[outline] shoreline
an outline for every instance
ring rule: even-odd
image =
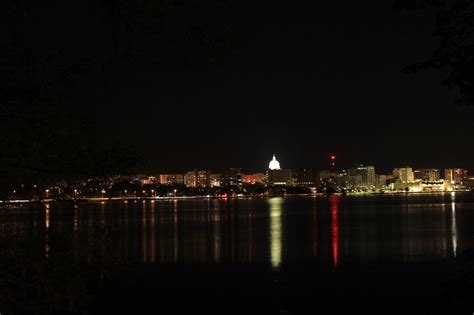
[[[330,194],[323,193],[307,194],[293,194],[271,195],[251,195],[229,196],[213,196],[209,195],[203,196],[181,196],[165,197],[161,196],[151,197],[93,197],[69,199],[51,199],[53,198],[37,200],[32,199],[4,200],[0,200],[0,205],[30,204],[41,203],[41,204],[48,203],[64,202],[81,203],[107,202],[114,201],[163,201],[207,199],[219,199],[223,200],[234,199],[247,199],[258,198],[265,199],[277,197],[282,197],[286,198],[291,197],[327,197],[332,195],[339,196],[360,196],[383,195],[430,195],[441,194],[464,193],[470,193],[474,192],[473,190],[459,190],[455,191],[434,191],[416,192],[394,191],[362,192],[336,193]]]

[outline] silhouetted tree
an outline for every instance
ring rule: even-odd
[[[404,72],[411,73],[427,69],[448,69],[448,74],[442,83],[450,88],[456,88],[459,93],[456,103],[460,105],[474,105],[474,1],[470,0],[396,0],[394,4],[394,10],[415,9],[434,9],[436,12],[436,20],[434,34],[439,37],[440,41],[439,47],[433,52],[432,57],[428,60],[414,64],[405,68]]]

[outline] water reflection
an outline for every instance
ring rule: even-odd
[[[339,197],[337,196],[331,196],[329,202],[330,202],[331,216],[331,226],[332,248],[332,253],[333,257],[334,265],[337,269],[338,263],[338,257],[339,251],[338,253],[339,239],[339,222],[338,218],[339,204]]]
[[[12,209],[14,221],[0,223],[1,232],[9,235],[15,233],[24,238],[39,239],[44,257],[52,258],[58,248],[67,248],[77,260],[86,262],[103,261],[142,263],[263,263],[279,270],[283,264],[306,261],[327,268],[342,268],[352,263],[361,264],[368,262],[410,263],[444,261],[457,257],[465,248],[474,247],[472,232],[474,224],[474,196],[469,199],[463,194],[448,194],[424,197],[390,196],[359,198],[337,196],[310,198],[281,198],[234,200],[184,200],[145,202],[113,202],[82,204],[48,204]]]
[[[50,238],[49,234],[50,222],[50,205],[49,203],[45,203],[44,205],[45,209],[45,234],[44,238],[45,242],[45,257],[47,258],[49,257],[50,247]]]
[[[458,231],[457,233],[456,214],[456,209],[455,194],[453,191],[451,194],[451,233],[453,252],[453,256],[456,257],[457,255],[457,246],[458,248],[457,241],[457,237]]]
[[[279,197],[267,199],[270,206],[270,249],[271,263],[272,267],[276,269],[280,267],[282,256],[282,218],[281,216],[282,212],[282,208],[283,198]]]

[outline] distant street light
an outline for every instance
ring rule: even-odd
[[[177,189],[174,189],[174,197],[176,197],[177,191]]]

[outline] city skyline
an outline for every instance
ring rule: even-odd
[[[279,168],[295,170],[309,168],[307,169],[326,170],[334,169],[337,170],[346,170],[359,165],[368,166],[373,166],[383,173],[389,173],[398,167],[403,167],[405,166],[410,167],[414,170],[426,170],[433,169],[440,170],[460,168],[465,169],[470,169],[458,164],[452,165],[448,165],[444,167],[434,165],[420,166],[413,163],[393,163],[392,166],[383,169],[378,167],[375,163],[358,163],[346,164],[341,166],[339,160],[339,156],[332,153],[326,156],[322,164],[317,165],[316,163],[307,165],[288,166],[286,162],[281,163],[282,159],[280,159],[278,153],[274,153],[269,156],[273,156],[273,160],[277,157],[278,166]],[[184,173],[190,170],[205,170],[219,172],[234,168],[245,170],[251,173],[255,173],[268,170],[272,167],[267,165],[273,161],[268,159],[262,163],[262,167],[258,168],[246,168],[239,165],[231,165],[221,168],[215,168],[211,167],[207,168],[203,167],[197,167],[174,169],[170,170],[164,169],[159,169],[155,171],[147,172],[150,173],[163,174]],[[332,165],[333,161],[332,156],[337,159],[335,166]]]

